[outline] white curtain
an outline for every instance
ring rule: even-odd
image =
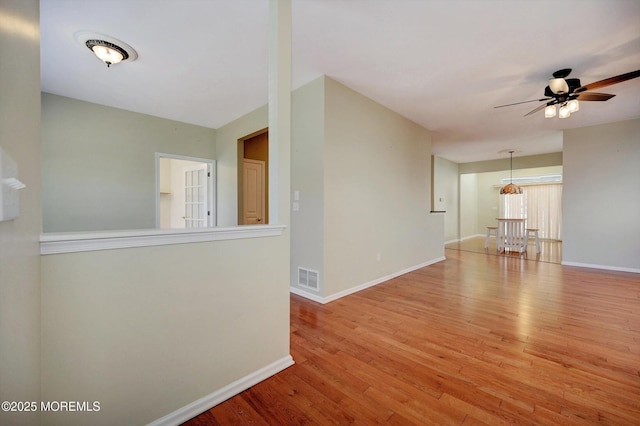
[[[539,238],[562,240],[562,183],[556,184],[528,185],[522,186],[527,202],[526,213],[527,221],[526,228],[539,228]]]
[[[499,216],[500,218],[521,219],[527,217],[527,196],[526,192],[522,194],[503,194],[499,195],[500,199],[499,207],[500,205]]]

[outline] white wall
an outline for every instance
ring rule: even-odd
[[[366,97],[329,78],[325,78],[325,125],[324,174],[325,214],[324,218],[325,296],[330,297],[389,275],[444,256],[444,231],[442,218],[430,216],[431,164],[431,137],[429,131]]]
[[[563,263],[587,265],[640,272],[640,120],[631,120],[616,123],[564,131],[564,142],[563,239]]]
[[[155,228],[156,214],[155,152],[195,157],[214,159],[216,130],[44,93],[42,93],[42,104],[43,227],[45,232],[83,231]]]
[[[0,401],[40,401],[40,271],[39,236],[41,229],[41,207],[40,138],[39,13],[37,0],[6,1],[0,0],[0,50],[2,54],[0,61],[0,147],[17,163],[20,180],[26,184],[26,188],[20,191],[20,215],[16,220],[0,222]],[[0,425],[40,425],[38,412],[10,412],[0,411]]]

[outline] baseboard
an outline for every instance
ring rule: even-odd
[[[619,267],[615,266],[605,265],[591,264],[575,262],[566,261],[562,261],[561,264],[565,266],[572,266],[588,268],[608,270],[615,271],[635,273],[640,273],[640,269],[636,268]]]
[[[316,295],[311,295],[298,289],[292,292],[320,303],[325,304],[376,285],[405,274],[447,259],[443,256],[442,256],[397,272],[379,278],[374,280],[328,296],[326,297],[320,297]],[[313,298],[308,296],[314,296]]]
[[[289,355],[256,371],[216,391],[148,424],[148,426],[173,426],[178,425],[202,413],[264,380],[276,374],[294,364],[293,358]]]
[[[475,238],[486,238],[486,235],[482,234],[476,234],[474,235],[468,236],[461,238],[454,239],[447,241],[444,242],[444,245],[455,243],[463,242],[463,241]]]
[[[467,236],[460,239],[459,241],[463,241],[475,238],[486,238],[486,234],[474,234],[476,235]]]
[[[311,300],[320,303],[324,304],[324,298],[322,297],[317,294],[311,293],[296,287],[290,286],[290,292],[297,295]]]

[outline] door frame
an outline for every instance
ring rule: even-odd
[[[208,217],[207,227],[213,227],[217,226],[216,195],[216,161],[211,159],[187,156],[157,152],[155,154],[155,210],[156,208],[155,226],[158,230],[160,227],[160,159],[165,158],[203,163],[207,164],[208,172],[208,209],[211,213]]]
[[[263,161],[265,162],[265,178],[264,182],[265,188],[265,211],[264,213],[265,219],[264,223],[267,224],[271,223],[270,213],[271,207],[271,203],[276,201],[271,199],[275,195],[271,191],[270,177],[272,173],[271,166],[271,145],[268,138],[269,128],[266,127],[242,137],[237,140],[237,216],[237,224],[243,224],[243,212],[244,208],[243,203],[243,160],[246,158]],[[265,158],[245,157],[245,143],[249,140],[266,133],[267,135],[267,142],[266,150],[267,154]]]

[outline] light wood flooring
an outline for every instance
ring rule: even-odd
[[[291,295],[291,352],[297,364],[185,423],[189,425],[326,425],[330,424],[451,425],[584,425],[589,424],[640,425],[640,278],[638,274],[604,271],[531,261],[521,258],[447,249],[446,260],[324,305]]]

